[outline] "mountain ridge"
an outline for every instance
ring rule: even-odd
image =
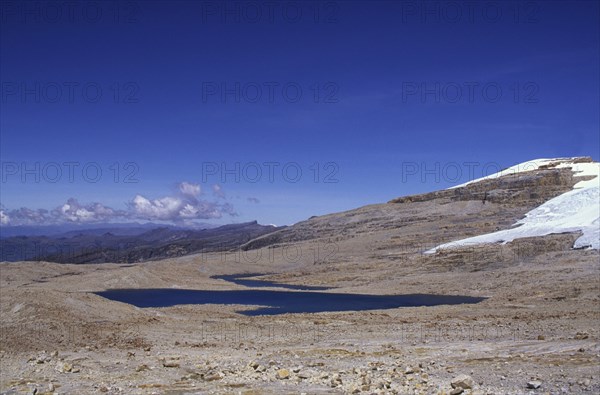
[[[201,252],[207,252],[231,249],[252,238],[272,231],[277,228],[269,225],[260,225],[256,220],[244,223],[224,225],[220,227],[200,230],[166,227],[153,228],[141,234],[129,235],[117,235],[110,233],[97,234],[93,233],[80,233],[67,237],[63,235],[53,236],[17,236],[0,240],[2,254],[0,261],[40,260],[63,263],[83,263],[134,262],[167,258]]]
[[[550,200],[570,191],[583,178],[576,174],[568,167],[561,167],[559,163],[596,163],[589,157],[576,157],[538,160],[540,164],[531,170],[506,172],[506,170],[527,164],[531,165],[534,160],[500,171],[498,176],[491,175],[454,187],[421,194],[404,196],[392,199],[386,203],[370,205],[339,213],[334,213],[308,219],[269,234],[261,236],[241,246],[242,250],[251,250],[268,246],[324,238],[339,239],[352,236],[354,230],[360,233],[369,228],[376,232],[382,229],[399,228],[416,225],[419,220],[428,221],[433,214],[454,217],[453,222],[465,221],[458,210],[454,216],[452,212],[445,213],[439,208],[451,203],[468,202],[495,207],[499,211],[492,225],[481,225],[481,234],[507,228],[532,210]],[[412,216],[401,213],[396,209],[405,204],[416,207]],[[489,222],[491,218],[485,218],[483,223]],[[469,227],[465,227],[466,233],[470,232]],[[360,227],[367,228],[361,231]],[[470,218],[470,222],[476,221]]]

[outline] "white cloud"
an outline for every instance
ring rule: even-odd
[[[0,210],[0,224],[5,225],[9,224],[10,222],[10,217],[2,210]]]
[[[32,209],[24,207],[8,211],[2,210],[0,217],[0,224],[5,225],[44,225],[73,222],[76,223],[86,223],[108,221],[112,219],[126,215],[124,211],[115,210],[100,203],[93,203],[85,205],[80,204],[76,199],[70,198],[66,203],[50,211],[43,209]]]
[[[24,207],[19,209],[11,210],[8,213],[4,212],[4,215],[8,217],[10,222],[8,223],[11,225],[28,225],[43,224],[49,219],[49,215],[47,210],[42,209],[34,210]],[[5,224],[2,222],[3,226]]]
[[[165,197],[160,199],[150,200],[140,195],[136,195],[131,203],[131,207],[135,215],[141,218],[154,219],[158,219],[160,220],[173,218],[174,214],[180,209],[181,203],[180,199],[172,197]]]
[[[179,184],[179,188],[180,192],[184,195],[195,197],[199,195],[201,192],[201,188],[199,184],[194,184],[186,182],[183,182]]]
[[[152,200],[138,194],[130,204],[130,210],[133,217],[143,219],[172,221],[177,222],[184,222],[197,219],[211,219],[220,218],[225,214],[232,216],[237,215],[233,206],[228,203],[220,203],[200,200],[196,197],[201,193],[201,189],[200,185],[187,182],[183,182],[179,184],[180,196],[169,196],[158,199]],[[220,185],[216,184],[212,186],[214,195],[219,198],[225,199],[225,194]]]
[[[47,216],[43,214],[40,216],[47,222],[51,222],[55,223],[60,222],[75,222],[82,223],[97,222],[109,220],[117,216],[124,214],[100,203],[95,202],[90,204],[84,205],[80,204],[76,198],[70,198],[67,202],[60,207],[53,210],[49,214],[50,218],[44,218]],[[33,218],[30,214],[29,218]]]
[[[213,190],[213,194],[219,198],[225,199],[225,194],[222,188],[219,184],[215,184],[212,186]]]

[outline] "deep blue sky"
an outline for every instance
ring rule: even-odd
[[[269,2],[128,1],[115,8],[113,2],[79,2],[72,10],[63,2],[2,3],[0,76],[2,82],[1,149],[3,172],[1,200],[4,215],[33,219],[41,209],[53,210],[74,197],[69,210],[38,221],[128,219],[196,219],[220,224],[257,219],[261,223],[289,224],[316,215],[386,201],[397,196],[441,189],[466,180],[492,172],[529,159],[584,155],[599,159],[599,39],[600,13],[598,1],[485,2],[421,2],[280,2],[271,12]],[[204,173],[213,163],[232,169],[240,165],[240,181]],[[200,184],[202,193],[180,193],[180,183]],[[98,214],[94,201],[113,209],[113,214]],[[255,176],[253,162],[260,164],[263,172],[259,182],[251,182]],[[41,174],[39,183],[31,173],[23,179],[23,165]],[[272,183],[264,162],[277,162]],[[64,162],[76,162],[73,183]],[[97,167],[103,172],[99,182],[90,182]],[[91,169],[87,179],[81,174],[84,165],[92,163]],[[291,182],[298,167],[303,171],[299,182]],[[92,217],[75,213],[80,208],[96,214]],[[55,184],[55,164],[63,168]],[[193,213],[180,213],[187,203]],[[212,190],[217,183],[225,196]],[[136,194],[145,199],[133,205]],[[224,100],[221,94],[222,83],[227,91]],[[281,172],[287,163],[288,179]],[[241,95],[236,101],[236,83]],[[170,196],[172,200],[152,201]]]

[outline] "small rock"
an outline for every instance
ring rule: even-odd
[[[538,380],[535,380],[527,382],[527,388],[530,389],[537,389],[541,387],[542,382]]]
[[[583,340],[588,339],[589,335],[587,332],[577,332],[574,338],[576,339],[574,340]]]
[[[471,377],[467,375],[462,374],[452,379],[451,384],[452,388],[472,389],[474,385],[474,381]]]
[[[459,387],[457,388],[453,388],[455,389],[451,390],[449,394],[451,395],[455,395],[462,394],[464,391],[464,389]]]
[[[162,363],[163,367],[170,368],[177,368],[180,366],[178,361],[174,360],[163,360]]]
[[[45,351],[32,359],[38,364],[42,364],[51,360],[51,357],[47,355]]]
[[[543,335],[538,335],[537,338],[537,340],[545,340],[545,336]]]
[[[332,387],[336,387],[342,384],[342,380],[340,375],[338,374],[334,374],[332,377],[330,382],[331,386]]]
[[[201,378],[201,376],[199,373],[193,372],[182,377],[182,380],[197,380]]]
[[[284,379],[288,379],[290,375],[290,372],[286,369],[279,369],[276,374],[277,379],[283,380]]]
[[[582,386],[589,387],[591,384],[591,380],[589,379],[584,379],[582,383],[584,385]]]
[[[147,365],[145,364],[143,364],[141,365],[136,368],[136,372],[139,372],[144,371],[149,369]]]
[[[309,373],[305,372],[299,372],[297,375],[298,378],[303,379],[307,379],[311,377]]]
[[[412,374],[414,373],[414,369],[411,367],[406,367],[405,372],[403,373],[408,374]]]
[[[61,373],[65,373],[70,372],[73,370],[73,366],[70,364],[66,362],[59,362],[54,369]]]
[[[219,374],[212,374],[203,377],[204,381],[212,381],[221,380],[223,377],[223,375]]]

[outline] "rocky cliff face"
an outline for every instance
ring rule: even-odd
[[[571,171],[567,169],[545,169],[523,174],[508,175],[498,179],[485,180],[459,188],[443,190],[430,193],[397,198],[388,203],[402,203],[424,201],[435,199],[448,199],[456,201],[470,201],[470,200],[503,204],[521,205],[526,204],[538,205],[570,189],[576,182]]]

